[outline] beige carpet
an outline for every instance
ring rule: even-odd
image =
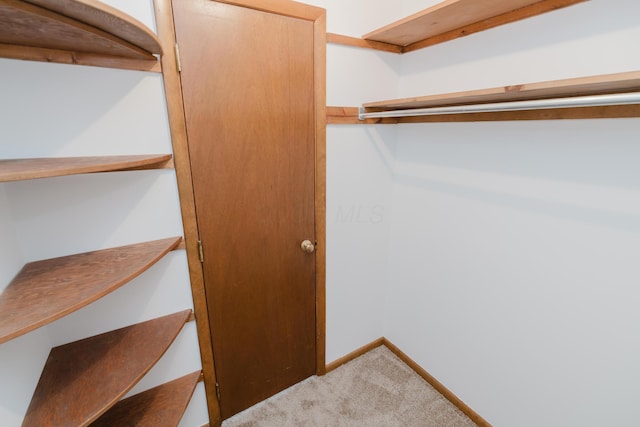
[[[396,427],[412,426],[419,427],[449,427],[476,426],[473,422],[462,413],[383,345],[350,362],[322,377],[312,377],[251,408],[246,410],[223,422],[222,427],[255,427],[314,426],[323,427],[336,426]]]

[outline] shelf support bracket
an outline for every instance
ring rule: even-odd
[[[364,107],[360,106],[358,110],[358,118],[360,121],[364,121],[365,119],[364,115],[366,111]]]

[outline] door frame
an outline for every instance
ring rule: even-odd
[[[203,270],[198,244],[199,238],[194,196],[181,82],[172,5],[172,0],[154,0],[154,5],[157,30],[163,50],[161,61],[173,153],[183,224],[185,245],[188,263],[202,366],[210,422],[212,426],[219,426],[222,422],[219,403],[216,394],[216,376]],[[315,237],[317,242],[316,251],[316,375],[326,374],[325,348],[326,344],[326,13],[324,9],[288,0],[211,0],[314,22],[314,92],[315,114]]]

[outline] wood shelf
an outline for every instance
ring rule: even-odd
[[[90,173],[132,170],[162,168],[170,166],[171,155],[132,155],[126,156],[76,157],[56,158],[10,159],[0,160],[0,182],[5,182],[43,178]]]
[[[57,347],[51,350],[23,422],[22,427],[63,426],[87,426],[114,405],[142,378],[161,357],[170,346],[190,316],[191,310],[180,312]]]
[[[161,45],[156,35],[143,24],[118,10],[95,0],[0,0],[0,56],[9,58],[80,64],[159,71],[158,57],[154,56],[162,53]]]
[[[640,92],[640,71],[629,72],[527,84],[398,99],[365,103],[363,107],[367,113],[417,109],[435,107],[449,107],[521,101],[550,99]],[[385,124],[441,122],[531,120],[585,119],[602,118],[623,118],[640,117],[640,103],[627,105],[612,105],[584,107],[561,107],[539,110],[529,110],[525,109],[517,111],[442,114],[422,116],[408,112],[406,117],[369,118],[359,121],[358,107],[334,106],[327,107],[327,124]]]
[[[198,371],[175,380],[135,395],[120,401],[94,422],[90,427],[107,427],[118,426],[141,427],[177,427],[190,401],[196,386],[201,378],[202,372]]]
[[[425,96],[366,103],[362,105],[369,111],[395,110],[434,107],[515,101],[545,99],[620,93],[640,91],[640,71],[629,72],[561,80],[518,85]]]
[[[54,321],[93,302],[125,284],[145,271],[181,242],[180,237],[159,240],[34,262],[26,264],[4,291],[0,295],[0,344],[15,338]]]
[[[366,34],[362,38],[366,40],[401,46],[404,53],[451,40],[481,31],[579,3],[586,0],[511,0],[507,1],[485,0],[447,0],[408,17]]]

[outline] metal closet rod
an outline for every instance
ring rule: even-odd
[[[372,118],[393,118],[451,114],[460,114],[490,112],[523,111],[530,110],[585,107],[620,105],[640,104],[640,91],[630,93],[584,96],[522,101],[501,102],[495,103],[465,105],[399,110],[394,110],[378,112],[366,112],[364,107],[360,107],[358,116],[360,120]]]

